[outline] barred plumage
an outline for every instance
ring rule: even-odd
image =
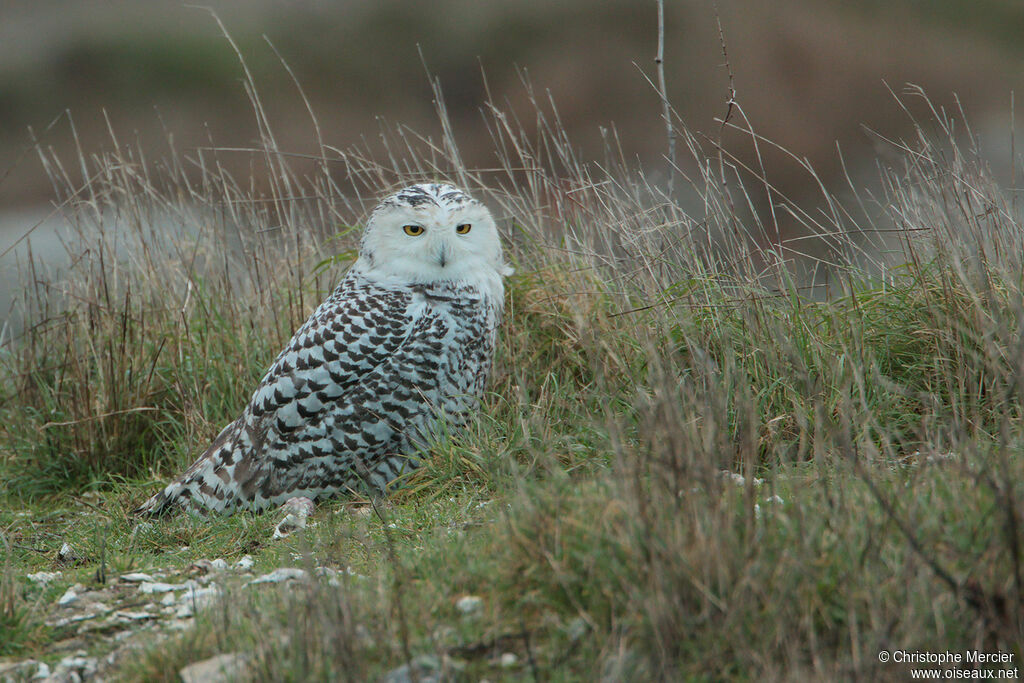
[[[175,481],[136,510],[154,515],[177,507],[220,512],[243,508],[261,510],[300,495],[315,499],[350,490],[384,491],[397,476],[418,464],[416,454],[429,446],[439,419],[458,426],[476,409],[491,363],[496,334],[503,308],[503,276],[509,274],[493,220],[484,206],[451,185],[427,184],[410,186],[384,199],[368,219],[357,261],[335,291],[314,312],[272,364],[240,417],[224,428],[204,454]]]

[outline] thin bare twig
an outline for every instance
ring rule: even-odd
[[[663,117],[666,128],[668,145],[667,158],[668,162],[667,177],[667,193],[670,197],[673,189],[674,171],[676,164],[676,132],[671,120],[671,107],[668,99],[665,75],[664,60],[665,31],[664,0],[657,0],[658,16],[658,43],[655,63],[657,68],[659,93],[662,101]]]

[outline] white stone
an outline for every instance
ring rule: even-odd
[[[36,572],[38,573],[28,574],[25,576],[32,582],[46,586],[51,581],[61,576],[63,572]]]
[[[115,613],[116,618],[123,621],[142,621],[157,618],[157,615],[147,612],[122,611],[124,610]]]
[[[160,582],[153,582],[143,581],[139,587],[139,591],[146,594],[161,593],[165,593],[185,589],[187,586],[171,584]]]
[[[746,483],[746,478],[741,474],[727,470],[720,470],[718,475],[724,478],[729,479],[734,482],[738,486],[744,486]],[[753,481],[754,486],[760,486],[764,483],[763,479],[755,477]]]
[[[84,652],[80,652],[72,656],[65,657],[58,663],[56,672],[52,675],[59,680],[82,680],[91,679],[96,672],[97,666],[96,659],[84,656]]]
[[[78,592],[85,588],[79,584],[75,584],[74,586],[69,587],[63,595],[57,600],[57,605],[62,607],[70,605],[74,603],[79,599]]]
[[[81,559],[77,552],[65,541],[58,552],[58,561],[64,564],[73,564]]]
[[[473,614],[480,611],[483,605],[483,599],[478,596],[468,595],[457,600],[455,604],[457,610],[466,615]]]
[[[289,580],[306,578],[307,573],[304,569],[283,567],[261,576],[249,582],[249,585],[265,583],[276,583]]]
[[[222,592],[218,585],[213,584],[207,587],[198,588],[194,588],[183,594],[179,600],[179,606],[175,613],[176,617],[181,618],[186,618],[194,616],[195,612],[211,605]]]
[[[241,653],[229,653],[219,655],[202,661],[193,663],[182,669],[178,673],[183,683],[218,683],[237,680],[244,678],[247,656]]]

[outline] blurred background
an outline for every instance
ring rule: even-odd
[[[281,59],[292,69],[318,119],[325,143],[341,149],[364,142],[372,149],[384,119],[437,137],[439,131],[427,69],[439,80],[465,163],[478,168],[495,165],[493,146],[481,112],[487,93],[531,124],[530,92],[555,102],[569,137],[584,160],[603,158],[603,133],[616,131],[624,156],[660,173],[666,146],[659,96],[647,79],[654,80],[658,9],[655,0],[519,0],[497,3],[457,0],[418,3],[382,0],[203,0],[220,18],[253,72],[281,149],[301,153],[317,152],[315,131],[304,102]],[[1008,185],[1011,175],[1011,92],[1020,92],[1024,69],[1024,2],[1006,0],[718,0],[738,102],[755,131],[814,165],[826,186],[845,184],[838,149],[855,183],[870,185],[887,150],[873,130],[892,140],[912,134],[912,121],[894,98],[909,82],[923,87],[935,104],[954,111],[961,105],[985,155]],[[240,61],[208,9],[162,0],[38,0],[32,3],[4,3],[0,13],[0,253],[48,213],[53,193],[34,145],[52,148],[71,165],[80,149],[87,155],[111,148],[111,133],[155,159],[167,154],[170,144],[183,153],[200,146],[251,147],[258,141],[258,128],[244,90]],[[724,116],[730,86],[713,5],[705,0],[666,0],[666,70],[669,100],[690,129],[718,138],[716,118]],[[817,193],[809,177],[784,155],[766,151],[769,178],[783,192],[794,198]],[[733,133],[723,140],[742,160],[752,161],[749,138]],[[252,159],[240,154],[222,159],[242,174]],[[37,251],[47,250],[48,233],[45,224],[32,235]],[[910,101],[917,115],[928,117],[920,102]]]

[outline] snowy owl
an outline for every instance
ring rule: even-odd
[[[429,445],[439,423],[460,424],[476,409],[489,371],[503,307],[503,277],[512,272],[504,262],[497,228],[487,208],[458,188],[444,184],[416,184],[386,197],[372,212],[365,227],[358,258],[334,292],[314,311],[271,365],[241,415],[222,430],[202,456],[177,479],[136,509],[136,513],[157,514],[177,508],[206,512],[227,512],[238,509],[263,510],[300,496],[316,499],[351,490],[383,493],[398,476],[417,465],[417,454]]]

